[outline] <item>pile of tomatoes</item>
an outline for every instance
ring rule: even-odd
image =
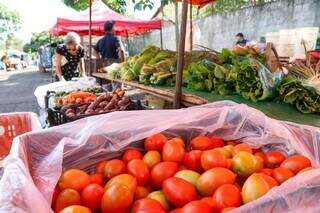
[[[310,160],[302,155],[295,155],[287,157],[282,153],[278,151],[263,152],[259,149],[253,149],[246,144],[233,141],[226,142],[217,137],[200,135],[192,139],[188,145],[180,138],[169,139],[164,135],[160,133],[145,139],[144,144],[145,152],[134,149],[129,149],[125,151],[121,159],[114,159],[102,161],[96,165],[95,173],[90,175],[80,169],[71,169],[64,171],[54,191],[52,206],[55,212],[70,213],[87,213],[91,212],[114,213],[193,213],[197,212],[206,213],[215,213],[226,212],[257,199],[267,193],[271,188],[279,185],[299,173],[312,169]]]

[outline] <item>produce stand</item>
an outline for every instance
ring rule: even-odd
[[[267,115],[275,119],[293,122],[302,124],[306,125],[310,125],[320,127],[320,115],[316,114],[303,114],[297,111],[295,108],[288,104],[284,103],[270,102],[266,101],[258,102],[253,102],[245,99],[238,95],[220,95],[207,92],[195,91],[191,89],[182,88],[183,93],[182,96],[182,103],[186,106],[191,106],[205,104],[207,103],[225,100],[231,100],[237,103],[241,103],[246,104],[251,107],[255,108],[263,112]],[[165,86],[149,86],[141,84],[134,82],[130,82],[117,79],[112,79],[108,77],[106,73],[94,73],[92,77],[95,77],[101,81],[108,81],[120,83],[139,89],[147,93],[168,101],[173,103],[174,92],[174,88]]]

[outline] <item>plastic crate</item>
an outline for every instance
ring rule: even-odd
[[[37,116],[35,113],[27,112],[20,112],[18,113],[8,113],[0,114],[0,159],[1,159],[8,155],[9,151],[10,151],[12,142],[14,138],[15,137],[22,134],[30,131],[37,130],[41,129],[41,126]]]

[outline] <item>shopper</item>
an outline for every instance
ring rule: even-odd
[[[71,32],[66,35],[64,40],[64,44],[60,45],[57,46],[56,51],[55,63],[56,67],[56,74],[57,80],[63,81],[64,80],[68,81],[72,79],[74,77],[79,77],[85,76],[84,65],[84,59],[83,61],[84,54],[84,50],[82,46],[80,44],[80,37],[77,33]]]
[[[102,66],[107,66],[113,63],[119,63],[124,61],[124,53],[123,46],[119,38],[117,38],[114,34],[114,26],[113,22],[106,22],[104,25],[105,36],[99,40],[95,46],[94,47],[94,54],[97,59],[101,59],[102,63]]]
[[[238,33],[236,36],[236,41],[237,39],[236,45],[238,45],[242,47],[246,46],[249,42],[246,38],[245,40],[243,33]]]

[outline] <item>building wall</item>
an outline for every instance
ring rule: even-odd
[[[217,14],[200,20],[196,20],[194,24],[198,26],[200,30],[197,43],[212,49],[219,50],[224,47],[232,47],[234,43],[234,37],[238,32],[242,32],[250,40],[257,40],[268,33],[278,31],[282,29],[291,29],[305,27],[320,27],[320,0],[281,0],[256,7],[251,7],[227,13]],[[160,35],[159,31],[155,31],[146,34],[137,40],[131,37],[130,44],[130,53],[133,54],[139,52],[143,46],[150,44],[155,44],[160,46]],[[163,48],[168,49],[175,50],[175,28],[173,26],[163,28]]]

